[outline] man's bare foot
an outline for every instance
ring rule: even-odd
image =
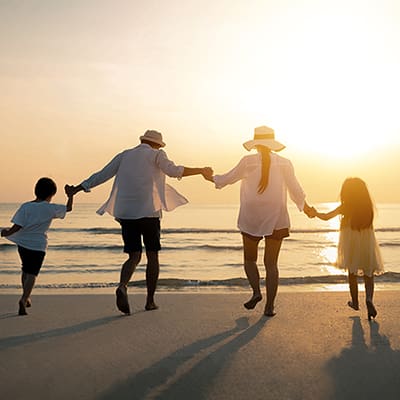
[[[18,315],[28,315],[26,311],[24,302],[20,300],[19,303],[19,308]]]
[[[128,300],[127,291],[126,287],[120,286],[119,286],[116,291],[116,301],[117,307],[122,313],[130,315],[130,308]]]

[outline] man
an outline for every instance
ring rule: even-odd
[[[127,293],[127,286],[141,258],[142,252],[142,236],[145,247],[147,259],[146,278],[147,291],[146,310],[154,310],[158,308],[154,301],[154,296],[157,284],[159,272],[159,262],[158,253],[161,248],[160,243],[160,218],[163,210],[170,211],[181,205],[186,204],[187,200],[165,182],[165,175],[177,178],[199,174],[209,178],[212,174],[212,169],[208,167],[200,168],[192,168],[175,165],[161,148],[165,146],[161,133],[154,130],[148,130],[140,138],[141,143],[136,147],[124,151],[117,155],[101,170],[92,175],[77,186],[67,186],[66,192],[73,195],[82,190],[89,192],[91,188],[98,186],[115,176],[113,186],[108,200],[97,212],[101,215],[108,211],[121,225],[124,245],[124,252],[128,253],[128,258],[122,266],[119,285],[116,291],[116,300],[118,309],[125,314],[130,314],[130,309]]]

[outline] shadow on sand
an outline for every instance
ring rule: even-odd
[[[267,318],[263,317],[253,325],[249,326],[248,318],[244,317],[236,320],[236,326],[231,329],[195,342],[188,346],[183,347],[133,376],[125,381],[115,385],[101,396],[101,400],[114,399],[143,399],[147,398],[158,399],[186,399],[197,400],[209,398],[208,391],[218,377],[220,371],[228,365],[229,361],[239,349],[255,338],[268,320]],[[186,363],[190,364],[187,368],[183,368],[184,372],[180,374],[180,368]],[[211,348],[229,339],[231,339],[214,350]],[[202,358],[198,357],[203,352],[207,354]]]
[[[48,339],[49,338],[58,337],[62,336],[81,332],[106,324],[116,320],[121,319],[121,316],[111,316],[107,317],[101,318],[95,320],[87,321],[74,325],[50,330],[46,331],[33,333],[19,336],[13,336],[0,339],[0,351],[3,350],[18,346],[32,343]]]
[[[352,317],[352,340],[351,347],[344,349],[338,357],[329,361],[327,365],[327,369],[333,381],[333,393],[327,398],[345,400],[349,399],[353,400],[358,399],[374,399],[396,400],[400,399],[400,351],[392,349],[389,339],[386,336],[379,333],[380,324],[374,321],[368,323],[370,332],[370,345],[368,346],[365,340],[364,331],[359,317]]]

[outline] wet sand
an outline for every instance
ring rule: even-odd
[[[377,315],[376,321],[368,322],[362,292],[360,297],[361,309],[358,313],[347,307],[348,293],[342,292],[278,293],[275,318],[263,317],[263,302],[250,312],[241,305],[248,299],[246,293],[158,293],[157,300],[160,310],[144,312],[144,293],[130,294],[133,315],[125,316],[116,311],[114,294],[34,295],[28,316],[16,316],[18,295],[0,295],[0,377],[1,397],[5,399],[203,399],[376,399],[400,399],[400,291],[376,291]]]

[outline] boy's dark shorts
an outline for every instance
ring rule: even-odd
[[[25,248],[21,246],[18,246],[18,252],[20,256],[22,263],[22,271],[29,274],[36,276],[38,275],[42,265],[46,253],[43,251],[33,250]]]
[[[284,228],[282,229],[274,230],[272,234],[264,236],[265,239],[268,239],[281,240],[285,238],[290,236],[288,228]],[[264,237],[254,236],[244,232],[241,232],[242,235],[247,237],[255,241],[259,241]]]
[[[161,249],[160,238],[161,229],[160,228],[160,219],[157,217],[148,217],[150,218],[130,219],[118,219],[122,229],[122,236],[124,244],[124,252],[127,253],[138,252],[142,251],[142,235],[143,237],[143,241],[146,251],[158,251]]]

